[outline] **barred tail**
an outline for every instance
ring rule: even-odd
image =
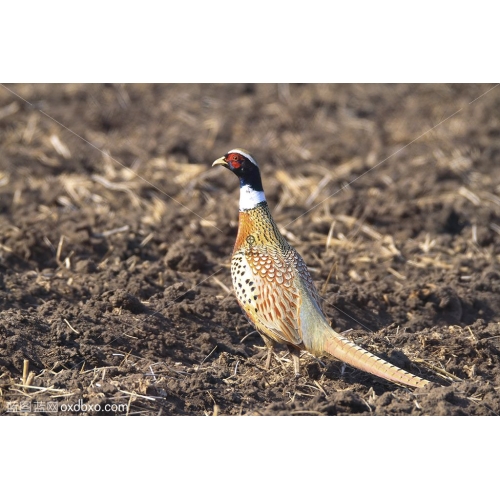
[[[325,335],[324,350],[336,358],[356,368],[393,382],[406,385],[417,388],[426,386],[430,382],[412,374],[378,357],[366,350],[358,346],[336,332],[331,330]]]

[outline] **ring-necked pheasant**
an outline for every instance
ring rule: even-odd
[[[272,217],[264,193],[259,168],[253,157],[245,149],[234,149],[214,162],[213,166],[222,165],[236,174],[240,182],[239,226],[231,264],[232,279],[238,302],[269,348],[266,366],[269,370],[273,346],[277,343],[286,344],[292,356],[295,375],[299,376],[299,355],[301,350],[305,350],[317,356],[327,353],[352,366],[387,380],[414,387],[422,387],[430,382],[395,366],[358,346],[331,328],[320,307],[319,296],[306,265],[301,256],[283,237]]]

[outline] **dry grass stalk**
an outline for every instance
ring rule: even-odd
[[[331,267],[328,275],[323,286],[321,291],[321,295],[323,295],[326,293],[326,289],[333,273],[334,269],[336,269],[337,265],[337,263],[338,262],[334,261]]]
[[[68,320],[64,319],[64,321],[73,332],[79,335],[80,333],[72,327],[70,323],[69,324]]]
[[[0,120],[1,120],[16,113],[20,110],[20,105],[17,100],[4,107],[0,109]]]
[[[35,386],[31,385],[19,384],[11,384],[16,387],[20,387],[24,389],[31,389],[38,390],[36,394],[44,392],[55,392],[68,394],[67,393],[64,389],[57,389],[52,386],[48,387]]]
[[[124,390],[118,389],[119,392],[130,396],[131,400],[133,398],[140,398],[145,399],[151,401],[155,401],[159,399],[164,399],[161,397],[157,397],[147,396],[133,392],[126,391]]]
[[[432,371],[449,379],[456,381],[461,381],[463,380],[453,374],[443,369],[434,366],[430,363],[423,359],[418,358],[413,361],[424,364],[426,366]]]
[[[63,157],[65,159],[70,159],[72,155],[67,145],[63,143],[59,137],[54,134],[50,136],[49,140],[51,144],[59,155]]]
[[[216,277],[213,277],[214,282],[224,290],[228,295],[234,292],[230,289]]]
[[[29,360],[25,359],[23,362],[23,366],[22,385],[25,386],[26,386],[28,376],[29,368]]]
[[[458,191],[458,193],[467,199],[476,206],[478,206],[482,203],[479,197],[463,186],[461,186]]]

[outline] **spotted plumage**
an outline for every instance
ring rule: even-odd
[[[278,343],[287,345],[292,356],[296,375],[299,375],[299,352],[304,349],[317,356],[328,353],[353,366],[388,380],[415,387],[424,387],[429,381],[413,375],[381,359],[353,343],[331,328],[320,307],[320,298],[306,265],[301,256],[282,236],[271,215],[263,190],[259,168],[253,157],[244,149],[233,149],[213,163],[227,168],[236,174],[240,181],[240,206],[238,231],[231,263],[231,275],[238,302],[250,321],[261,335],[269,349],[266,367],[269,368],[273,346]]]

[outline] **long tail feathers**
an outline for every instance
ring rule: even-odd
[[[325,341],[324,346],[324,350],[336,358],[354,367],[387,380],[417,388],[426,386],[430,382],[412,374],[378,357],[366,350],[358,346],[336,332],[332,330]]]

